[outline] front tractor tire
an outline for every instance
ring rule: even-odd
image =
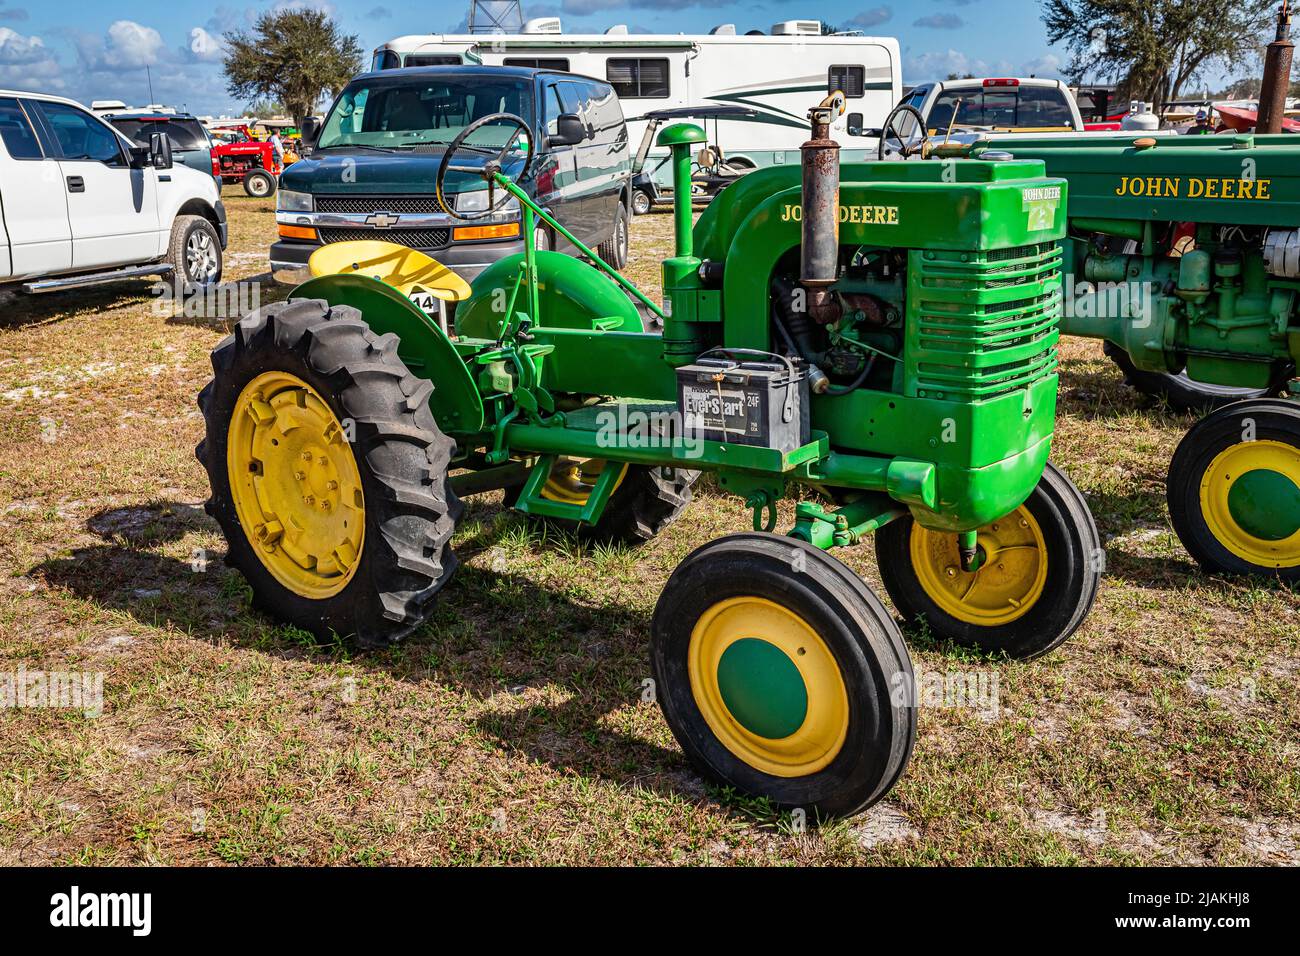
[[[1098,531],[1082,494],[1064,474],[1049,463],[1029,499],[1012,513],[978,530],[979,566],[973,571],[962,570],[956,533],[928,531],[908,516],[897,519],[876,532],[876,557],[884,586],[904,620],[920,620],[935,636],[992,654],[1003,653],[1016,659],[1043,656],[1064,642],[1082,623],[1094,601],[1104,563]]]
[[[228,543],[227,561],[250,582],[256,604],[273,616],[324,638],[354,636],[362,646],[378,647],[400,639],[419,624],[458,565],[449,542],[463,507],[446,481],[454,444],[440,432],[427,403],[433,384],[412,374],[398,356],[396,336],[374,334],[357,309],[316,300],[295,300],[266,307],[245,317],[212,354],[214,377],[198,396],[207,434],[195,452],[208,473],[212,494],[205,507],[221,526]]]
[[[1288,582],[1300,581],[1300,406],[1282,399],[1262,399],[1229,405],[1205,417],[1187,432],[1171,460],[1167,481],[1167,496],[1172,524],[1186,550],[1207,571],[1226,575],[1276,577]]]
[[[907,764],[915,737],[915,703],[911,660],[896,624],[868,586],[835,558],[799,540],[767,533],[739,533],[715,540],[694,551],[675,569],[658,601],[652,624],[651,653],[656,695],[669,727],[688,758],[705,777],[721,785],[823,818],[850,815],[877,801],[892,788]]]

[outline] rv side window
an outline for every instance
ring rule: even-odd
[[[374,55],[372,66],[372,71],[378,71],[399,68],[401,64],[400,58],[397,53],[391,50],[383,50]]]
[[[503,60],[503,66],[521,67],[542,69],[565,72],[570,72],[570,61],[566,58],[540,58],[508,57]]]
[[[842,91],[847,99],[863,98],[865,91],[865,67],[855,65],[832,65],[828,72],[828,93]]]
[[[669,82],[669,60],[665,58],[642,59],[626,58],[609,58],[606,64],[606,77],[620,98],[666,98],[670,95]]]
[[[414,54],[406,56],[405,66],[410,67],[453,65],[460,65],[462,61],[460,55]]]

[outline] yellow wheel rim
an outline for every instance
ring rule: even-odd
[[[789,778],[810,775],[827,766],[842,749],[850,725],[848,696],[840,667],[827,645],[800,616],[780,605],[761,597],[738,597],[716,603],[700,617],[692,631],[688,653],[688,672],[693,697],[710,730],[729,751],[746,764],[769,775]]]
[[[1270,440],[1257,440],[1232,445],[1217,455],[1202,476],[1199,490],[1201,510],[1208,529],[1225,548],[1238,557],[1258,566],[1270,568],[1294,567],[1300,564],[1300,449],[1286,443]]]
[[[1026,507],[1022,506],[1012,513],[977,530],[977,543],[982,552],[982,563],[973,573],[961,569],[957,534],[949,532],[935,532],[914,523],[910,538],[910,555],[913,569],[924,591],[943,613],[965,623],[989,627],[1010,623],[1025,615],[1042,595],[1047,575],[1048,559],[1042,532],[1036,520]]]
[[[541,493],[543,498],[556,501],[581,505],[586,503],[597,481],[609,463],[602,459],[586,459],[562,458],[557,460]],[[611,493],[620,486],[627,474],[628,464],[614,465],[621,468]]]
[[[273,370],[255,377],[240,393],[228,431],[227,458],[230,487],[238,518],[260,560],[279,583],[300,596],[321,600],[340,592],[352,577],[362,553],[365,521],[361,478],[354,454],[338,418],[311,385],[288,373]]]

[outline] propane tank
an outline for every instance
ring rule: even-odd
[[[818,321],[828,321],[827,310],[834,300],[828,287],[837,279],[839,251],[838,234],[839,192],[839,144],[830,138],[830,124],[845,110],[845,96],[837,90],[808,112],[812,137],[801,146],[802,187],[801,216],[802,235],[800,283],[808,289],[808,311]]]

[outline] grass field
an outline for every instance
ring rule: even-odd
[[[1212,579],[1198,572],[1171,531],[1164,501],[1164,469],[1191,417],[1171,415],[1125,389],[1096,344],[1070,339],[1063,349],[1060,419],[1053,457],[1085,491],[1105,540],[1107,569],[1095,609],[1078,635],[1048,658],[1025,664],[983,659],[908,632],[918,669],[997,679],[999,709],[923,706],[914,758],[898,789],[864,816],[804,832],[760,804],[707,789],[689,768],[653,704],[641,702],[650,614],[673,565],[707,539],[749,526],[747,511],[704,487],[684,519],[641,551],[595,549],[559,535],[541,535],[492,496],[472,500],[456,540],[463,565],[428,625],[392,652],[359,654],[346,646],[320,646],[250,610],[243,579],[223,567],[224,542],[202,510],[207,481],[192,452],[202,432],[194,397],[209,376],[208,354],[226,328],[162,314],[143,281],[36,299],[6,294],[0,312],[0,669],[103,673],[103,714],[43,708],[0,710],[0,864],[554,863],[591,864],[1060,863],[1300,863],[1300,595],[1273,584]],[[274,205],[225,190],[232,228],[226,278],[265,277]],[[635,220],[633,278],[658,294],[657,258],[668,250],[670,217],[658,214]],[[870,545],[836,554],[878,585]],[[286,293],[266,282],[263,304]]]

